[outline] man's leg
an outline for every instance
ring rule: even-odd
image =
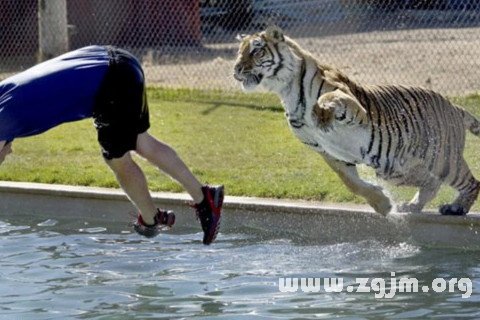
[[[194,207],[196,211],[204,232],[203,243],[208,245],[215,240],[219,229],[224,195],[224,190],[223,186],[203,186],[192,173],[172,148],[156,139],[146,132],[138,135],[136,149],[137,153],[156,166],[181,184],[191,196],[195,203]]]
[[[161,170],[180,183],[191,196],[195,203],[201,203],[204,197],[202,190],[202,185],[192,173],[171,147],[159,141],[147,132],[138,135],[136,152]]]
[[[134,226],[135,231],[144,236],[151,237],[158,234],[159,225],[174,225],[174,214],[167,211],[158,210],[154,216],[154,205],[148,191],[145,177],[140,169],[129,156],[125,157],[124,153],[133,150],[163,171],[172,178],[178,181],[191,196],[195,202],[194,206],[204,231],[204,243],[208,244],[215,240],[219,227],[224,194],[223,186],[204,186],[198,181],[172,148],[149,135],[146,131],[150,127],[148,105],[146,101],[144,73],[140,64],[130,53],[117,49],[112,51],[112,63],[97,97],[94,112],[95,121],[98,132],[98,139],[102,147],[104,156],[108,163],[117,176],[118,180],[130,199],[139,209],[141,214]]]
[[[6,143],[6,141],[4,140],[2,141],[0,141],[0,165],[4,161],[6,156],[12,152],[11,147],[11,143]]]
[[[130,153],[127,152],[123,157],[109,160],[105,160],[114,173],[118,181],[130,200],[131,200],[141,213],[142,218],[145,223],[151,225],[155,224],[154,217],[157,210],[149,192],[146,179],[144,174],[140,167],[135,163],[131,157]]]

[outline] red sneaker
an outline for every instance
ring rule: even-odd
[[[201,188],[204,195],[204,199],[201,204],[196,204],[193,206],[196,210],[197,218],[199,219],[204,233],[203,242],[206,246],[213,242],[216,238],[219,230],[221,218],[222,208],[224,197],[224,186],[205,186]]]

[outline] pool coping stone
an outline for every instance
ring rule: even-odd
[[[342,214],[353,215],[368,215],[377,218],[382,218],[369,207],[365,205],[353,204],[336,204],[310,201],[277,199],[251,197],[225,196],[224,208],[232,210],[242,210],[257,211],[267,213],[278,213],[285,212],[303,214],[307,214],[338,215]],[[42,196],[42,195],[54,197],[58,199],[63,197],[73,199],[77,198],[97,200],[108,200],[124,202],[128,203],[128,199],[123,191],[119,189],[109,188],[93,187],[40,183],[0,181],[0,193],[4,196],[8,196],[8,194],[14,194]],[[409,218],[424,222],[444,223],[453,224],[470,224],[480,225],[480,213],[474,212],[462,217],[442,216],[433,211],[428,211],[420,214],[408,214]],[[152,196],[157,205],[172,205],[179,206],[191,204],[191,198],[187,193],[153,192]]]

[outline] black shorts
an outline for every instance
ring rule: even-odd
[[[140,133],[147,131],[150,125],[149,120],[149,114],[145,86],[145,77],[140,63],[133,55],[126,51],[118,48],[108,47],[110,58],[110,62],[109,67],[95,99],[95,104],[93,110],[94,123],[98,133],[98,140],[102,148],[102,154],[107,159],[120,158],[128,151],[136,149],[137,138]]]

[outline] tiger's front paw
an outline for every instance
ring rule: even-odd
[[[337,104],[335,108],[334,109],[334,116],[336,121],[340,123],[346,123],[347,119],[348,113],[348,111],[345,105],[341,104]]]
[[[360,103],[352,96],[340,90],[335,90],[335,91],[327,93],[321,96],[319,100],[319,104],[321,108],[328,110],[333,113],[333,117],[335,120],[335,122],[341,125],[359,125],[366,124],[368,121],[368,117],[366,111]]]
[[[390,212],[392,209],[392,205],[390,201],[388,199],[388,201],[373,205],[372,206],[376,212],[382,214],[383,216],[387,216]]]
[[[376,197],[367,200],[367,201],[372,208],[378,213],[383,214],[381,215],[385,216],[391,211],[393,206],[391,201],[384,193],[380,191],[374,196]]]
[[[336,122],[342,125],[356,125],[363,124],[367,122],[367,117],[365,111],[358,105],[350,101],[345,101],[347,102],[337,104],[335,110],[335,114],[334,114]]]

